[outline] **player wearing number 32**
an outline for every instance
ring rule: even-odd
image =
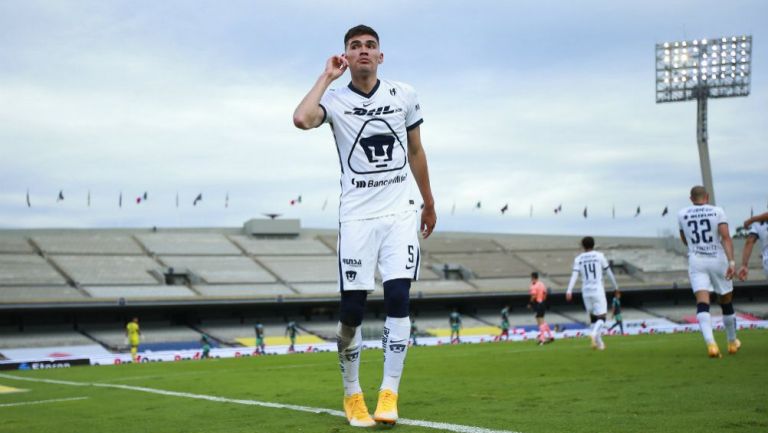
[[[420,129],[422,115],[416,92],[407,84],[378,78],[377,71],[384,58],[376,31],[368,26],[360,25],[349,29],[344,38],[344,54],[329,57],[323,72],[294,112],[294,125],[301,129],[314,128],[326,123],[331,127],[339,159],[341,192],[337,249],[339,290],[341,294],[340,319],[337,329],[338,351],[345,393],[343,403],[347,419],[352,426],[369,427],[378,422],[393,424],[398,420],[397,404],[399,384],[410,337],[409,292],[411,281],[418,278],[420,258],[418,231],[426,238],[433,231],[436,219],[425,154],[421,144]],[[374,275],[377,267],[383,282],[386,318],[383,332],[384,370],[377,408],[372,419],[365,404],[359,379],[359,370],[362,345],[361,325],[368,292],[375,290]],[[334,89],[328,87],[349,69],[352,82]]]
[[[607,313],[607,303],[603,280],[603,274],[608,276],[616,293],[619,289],[608,262],[602,253],[594,250],[595,243],[594,238],[587,236],[582,239],[581,243],[585,252],[575,257],[572,275],[566,293],[566,298],[569,303],[572,299],[572,291],[579,276],[581,276],[582,284],[582,297],[585,308],[590,317],[591,324],[591,340],[592,348],[604,351],[605,345],[602,338],[602,333]]]
[[[718,294],[728,342],[728,352],[735,355],[741,344],[736,337],[736,320],[732,302],[733,288],[732,280],[735,274],[735,265],[732,240],[729,233],[726,215],[722,208],[710,205],[708,191],[702,186],[694,186],[690,192],[690,199],[693,205],[679,210],[678,217],[681,241],[688,246],[689,278],[697,304],[697,319],[708,349],[709,357],[720,358],[721,354],[713,335],[710,312],[710,291]]]

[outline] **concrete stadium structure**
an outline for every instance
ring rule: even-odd
[[[249,220],[242,228],[166,229],[66,229],[0,230],[0,349],[21,346],[96,343],[110,350],[122,351],[122,326],[130,316],[141,316],[150,341],[193,341],[206,332],[222,345],[238,345],[238,338],[250,335],[250,327],[256,319],[269,324],[276,335],[288,318],[299,318],[306,333],[325,339],[333,338],[337,286],[336,231],[301,229],[298,220]],[[444,326],[448,309],[459,308],[469,313],[468,319],[484,326],[496,326],[498,311],[504,304],[513,305],[512,325],[533,322],[525,308],[530,272],[537,271],[552,292],[552,323],[583,321],[580,305],[564,305],[562,297],[570,276],[573,258],[579,253],[579,236],[458,233],[437,232],[422,243],[421,280],[412,285],[412,299],[420,330]],[[690,313],[691,300],[687,275],[687,263],[679,240],[667,238],[597,237],[597,246],[611,261],[620,286],[625,293],[625,317],[663,317],[678,321]],[[768,317],[768,303],[761,294],[766,284],[758,253],[752,255],[750,281],[738,284],[736,307],[759,317]],[[383,320],[380,289],[371,295],[370,324]],[[743,240],[735,239],[735,249],[740,256]]]

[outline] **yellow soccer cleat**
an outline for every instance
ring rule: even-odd
[[[741,345],[740,340],[736,339],[728,342],[728,353],[731,354],[736,354],[740,348]]]
[[[350,396],[345,396],[343,403],[346,416],[351,426],[358,427],[370,427],[376,424],[370,415],[364,400],[363,393],[358,393]]]
[[[712,344],[708,344],[708,356],[711,358],[722,358],[718,345],[715,343],[710,343]]]
[[[379,398],[376,410],[374,414],[374,420],[381,423],[394,425],[398,419],[397,402],[398,395],[391,390],[385,389],[380,391]]]

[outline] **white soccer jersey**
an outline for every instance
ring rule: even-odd
[[[603,253],[596,251],[590,251],[579,254],[575,259],[573,266],[573,273],[578,272],[581,278],[582,284],[582,296],[590,296],[601,295],[605,296],[605,291],[603,283],[603,273],[609,269],[609,264]],[[571,285],[568,289],[572,289]]]
[[[678,212],[678,219],[679,227],[686,239],[689,251],[689,259],[694,257],[715,258],[724,258],[725,254],[718,229],[720,224],[727,223],[727,218],[722,208],[706,204],[704,205],[695,205],[684,208]]]
[[[757,237],[761,243],[762,251],[762,260],[765,271],[766,269],[766,274],[768,274],[768,222],[757,222],[750,225],[749,235],[753,235]]]
[[[415,196],[416,188],[408,162],[408,147],[407,132],[422,123],[421,111],[414,88],[402,83],[380,79],[369,95],[364,94],[350,84],[343,88],[331,89],[324,94],[320,104],[325,112],[323,123],[329,123],[334,135],[341,167],[341,190],[339,217],[340,222],[373,218],[410,210],[417,211],[421,203]]]

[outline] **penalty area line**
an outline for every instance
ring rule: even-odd
[[[200,394],[172,391],[160,389],[119,384],[78,382],[17,376],[4,374],[0,374],[0,377],[7,379],[43,383],[82,387],[93,387],[118,389],[177,397],[225,403],[256,406],[278,409],[283,409],[316,414],[326,414],[346,418],[345,412],[330,409],[262,401],[257,400],[237,399]],[[398,419],[398,424],[408,425],[459,433],[521,433],[516,431],[490,429],[482,427],[421,420],[405,419]]]
[[[90,397],[75,397],[71,398],[67,398],[55,399],[44,400],[32,401],[13,403],[0,404],[0,408],[5,407],[10,407],[30,405],[42,404],[58,402],[72,401],[88,399]]]

